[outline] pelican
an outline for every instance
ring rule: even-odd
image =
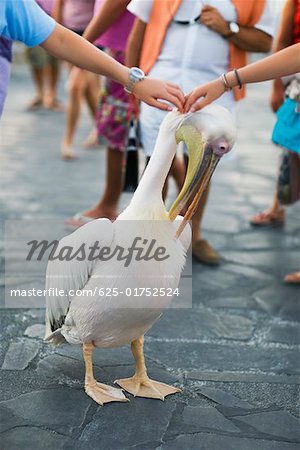
[[[231,114],[221,106],[211,105],[196,113],[180,114],[176,111],[169,113],[161,125],[153,155],[129,205],[113,223],[107,219],[94,220],[60,241],[57,251],[60,256],[77,249],[78,258],[67,259],[56,257],[48,262],[46,277],[46,340],[58,343],[62,341],[82,346],[85,365],[85,392],[100,405],[114,401],[127,401],[124,390],[135,396],[162,399],[181,390],[177,388],[151,379],[147,375],[143,349],[144,335],[170,304],[173,294],[178,287],[191,239],[191,231],[188,222],[192,216],[200,197],[211,177],[221,157],[231,149],[235,140],[236,130]],[[96,381],[93,374],[92,352],[96,348],[111,348],[130,344],[135,362],[135,373],[132,377],[115,380],[120,388],[109,386]],[[162,190],[179,142],[185,142],[189,156],[189,162],[185,182],[176,200],[168,213],[162,198]],[[184,217],[178,215],[186,204],[190,205]],[[93,255],[86,256],[86,248],[93,249]],[[56,295],[61,290],[65,295]],[[95,247],[99,250],[95,258]]]

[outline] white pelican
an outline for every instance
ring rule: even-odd
[[[236,132],[231,114],[221,106],[211,105],[196,113],[182,115],[175,111],[167,115],[161,126],[152,158],[129,205],[113,223],[106,219],[94,220],[60,241],[57,252],[70,254],[72,246],[80,257],[68,261],[54,260],[48,262],[46,286],[48,293],[46,300],[46,340],[56,342],[64,340],[71,344],[82,345],[85,364],[85,392],[100,405],[113,401],[127,401],[123,389],[136,396],[163,399],[167,395],[181,391],[176,388],[150,379],[147,374],[143,351],[144,335],[169,305],[172,297],[160,293],[168,289],[171,294],[178,286],[191,238],[190,227],[186,225],[221,156],[233,147]],[[136,366],[134,377],[115,381],[122,390],[99,383],[93,377],[92,354],[94,348],[118,347],[130,343]],[[162,199],[162,189],[176,151],[176,144],[185,141],[189,155],[189,163],[185,183],[171,210],[167,211]],[[105,251],[112,252],[121,247],[127,249],[135,243],[134,256],[127,265],[128,259],[117,259],[101,260],[97,257],[83,255],[82,246],[95,249],[95,241]],[[154,240],[157,248],[164,247],[165,253],[153,260],[143,260],[142,251],[137,249],[137,243],[147,244]],[[188,200],[190,206],[184,218],[177,215]],[[64,296],[57,295],[59,289],[65,292]]]

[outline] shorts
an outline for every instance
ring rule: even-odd
[[[26,53],[29,64],[34,68],[42,68],[47,65],[51,65],[50,66],[58,69],[59,63],[58,59],[46,52],[42,47],[38,46],[37,47],[29,48],[26,49]]]
[[[104,138],[106,140],[109,147],[120,151],[124,151],[126,147],[130,121],[129,117],[130,97],[124,90],[123,86],[111,79],[105,78],[102,83],[100,100],[96,116],[96,122],[98,138]],[[125,53],[122,51],[105,48],[105,52],[110,56],[122,64],[124,64],[125,58]]]

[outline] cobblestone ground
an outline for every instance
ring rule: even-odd
[[[299,288],[285,286],[281,277],[286,273],[299,268],[299,207],[289,208],[285,229],[259,230],[249,227],[248,218],[269,203],[274,187],[278,151],[270,143],[270,134],[274,119],[267,106],[268,85],[249,88],[249,99],[242,105],[238,116],[240,133],[236,159],[222,164],[214,178],[213,189],[204,225],[205,235],[222,254],[224,261],[220,268],[212,269],[193,263],[193,309],[167,311],[147,335],[145,349],[150,375],[154,378],[181,386],[184,392],[160,401],[130,397],[130,403],[98,407],[83,391],[84,368],[80,348],[68,346],[55,348],[42,342],[44,309],[40,308],[4,308],[4,237],[1,238],[1,352],[0,356],[2,437],[2,449],[116,449],[279,450],[298,450],[300,423],[297,410],[299,371]],[[103,185],[104,169],[104,150],[100,149],[87,152],[78,148],[78,159],[70,164],[59,160],[59,143],[63,127],[63,115],[48,112],[26,113],[23,107],[30,98],[31,87],[25,68],[18,68],[14,73],[4,116],[0,126],[1,146],[0,210],[2,230],[6,219],[30,219],[31,231],[38,233],[41,218],[45,221],[54,219],[61,224],[66,217],[91,205],[98,197]],[[98,379],[108,384],[133,372],[133,362],[129,347],[112,350],[96,350],[95,355],[95,371]],[[89,131],[89,121],[86,113],[78,137],[78,143]],[[18,264],[18,254],[16,248],[13,260]],[[122,206],[130,197],[123,195]]]

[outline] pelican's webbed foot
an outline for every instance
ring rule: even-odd
[[[147,376],[140,378],[135,375],[133,377],[117,380],[114,382],[116,383],[125,390],[135,396],[148,398],[152,398],[164,400],[164,398],[168,395],[177,393],[182,391],[180,389],[157,381],[152,380]]]
[[[83,353],[85,364],[86,371],[85,378],[85,390],[86,394],[90,396],[93,400],[102,406],[106,403],[118,401],[119,402],[124,402],[129,401],[123,393],[122,389],[115,388],[98,382],[95,379],[93,374],[92,359],[92,353],[94,349],[94,345],[92,343],[83,344]]]
[[[135,396],[150,398],[155,398],[163,400],[168,395],[176,393],[182,391],[179,389],[157,381],[152,380],[148,377],[146,368],[145,363],[143,349],[144,337],[142,336],[131,343],[131,347],[132,351],[135,361],[136,365],[136,369],[135,373],[133,377],[114,381],[125,390]]]
[[[122,389],[115,388],[98,382],[94,381],[85,383],[85,390],[86,394],[90,396],[93,400],[102,406],[106,403],[118,401],[123,402],[129,401],[123,393]]]

